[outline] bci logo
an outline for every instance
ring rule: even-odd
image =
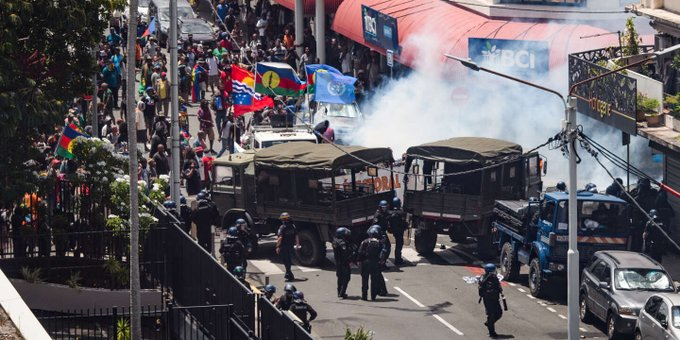
[[[374,36],[377,36],[377,19],[369,15],[367,11],[364,11],[364,25],[366,33],[370,34]]]
[[[486,46],[481,52],[483,59],[485,63],[490,63],[504,67],[512,67],[517,68],[532,69],[536,68],[536,57],[534,53],[526,50],[499,49],[496,45],[492,45],[487,42]]]

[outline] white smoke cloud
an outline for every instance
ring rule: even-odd
[[[362,108],[367,119],[351,138],[356,145],[373,146],[390,146],[398,159],[409,146],[460,136],[477,136],[503,139],[521,144],[526,152],[542,143],[560,131],[561,122],[564,117],[564,105],[556,96],[490,74],[468,71],[452,61],[442,64],[443,56],[438,55],[441,46],[436,35],[415,34],[403,45],[404,50],[411,49],[415,56],[414,71],[406,77],[386,82]],[[585,133],[616,154],[625,159],[626,149],[621,144],[621,132],[580,114],[578,119]],[[580,188],[591,181],[603,190],[611,183],[611,179],[584,150],[577,150],[583,160],[578,169],[578,180]],[[538,151],[548,159],[548,173],[544,180],[545,185],[550,186],[561,180],[568,181],[567,160],[559,150],[550,150],[545,147]],[[632,137],[630,150],[631,164],[645,169],[658,178],[660,174],[660,164],[651,164],[651,150],[647,145],[647,140],[640,137]],[[551,69],[549,78],[541,84],[567,94],[567,65],[557,69]],[[605,161],[614,175],[626,179],[624,170],[616,169]],[[631,184],[638,180],[632,175]]]

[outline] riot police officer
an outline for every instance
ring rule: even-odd
[[[395,265],[399,265],[403,264],[403,260],[401,256],[403,245],[403,240],[404,232],[407,227],[406,219],[405,218],[405,214],[401,208],[401,201],[398,197],[394,197],[392,203],[392,210],[390,211],[389,222],[390,231],[393,235],[395,239]]]
[[[190,234],[191,228],[191,208],[188,206],[186,198],[182,195],[181,197],[180,195],[180,216],[183,222],[183,230],[188,234]]]
[[[312,321],[317,317],[317,313],[304,299],[304,293],[301,291],[297,291],[293,293],[293,303],[289,309],[292,313],[296,315],[298,319],[302,322],[302,327],[309,333],[311,333],[311,326],[310,321]]]
[[[274,295],[276,292],[276,288],[275,286],[271,284],[266,284],[263,290],[264,291],[264,295],[269,301],[273,303],[274,302],[277,300]]]
[[[654,204],[656,200],[657,191],[651,187],[651,183],[649,179],[645,178],[640,178],[638,181],[637,186],[631,193],[636,202],[646,211],[649,211],[654,208]],[[632,214],[633,225],[631,231],[631,251],[641,252],[644,245],[643,235],[646,223],[647,223],[647,217],[637,209],[635,209]]]
[[[647,254],[655,260],[660,263],[662,262],[662,258],[665,251],[665,237],[661,231],[654,223],[655,223],[665,231],[668,230],[661,220],[656,209],[652,209],[648,212],[652,220],[647,222],[643,233],[644,245],[644,253]]]
[[[286,212],[282,212],[280,216],[281,223],[282,223],[278,230],[277,234],[276,253],[280,255],[286,271],[284,277],[287,282],[294,281],[294,276],[291,269],[292,263],[292,258],[295,248],[299,249],[299,239],[295,225],[292,223],[290,215]]]
[[[562,181],[559,181],[556,185],[556,190],[559,191],[566,192],[567,190],[566,183]]]
[[[484,302],[487,318],[486,324],[490,337],[495,337],[498,335],[495,331],[495,323],[502,317],[502,309],[500,303],[500,296],[502,293],[502,289],[496,273],[496,265],[489,263],[484,266],[485,274],[479,279],[479,293],[480,301]]]
[[[385,257],[386,260],[388,258],[391,251],[391,244],[389,239],[387,235],[390,225],[389,223],[390,215],[389,207],[387,201],[382,200],[379,202],[379,206],[374,215],[373,224],[380,227],[381,234],[379,238],[383,243],[386,247],[385,248],[386,252]],[[385,262],[381,262],[381,266],[385,268]]]
[[[212,254],[213,243],[212,232],[212,226],[218,222],[219,214],[216,206],[202,190],[198,195],[197,193],[198,206],[192,215],[192,221],[197,225],[197,235],[198,243],[207,251]]]
[[[292,305],[293,301],[293,293],[297,291],[296,287],[294,285],[290,284],[286,284],[284,287],[284,294],[279,297],[276,301],[276,307],[279,309],[284,310],[288,310],[291,305]]]
[[[223,260],[227,264],[227,268],[231,273],[237,266],[241,266],[245,269],[244,263],[246,263],[245,249],[238,237],[238,231],[236,227],[230,227],[228,231],[227,236],[221,243],[219,251],[222,256]]]
[[[236,266],[233,271],[232,273],[244,286],[250,290],[252,290],[249,283],[246,280],[246,273],[245,269],[241,266]]]
[[[361,263],[362,289],[362,300],[366,301],[367,299],[369,279],[370,277],[371,293],[371,300],[375,300],[380,290],[380,265],[379,265],[381,253],[383,248],[379,239],[381,233],[379,226],[375,225],[369,228],[367,232],[368,238],[361,242],[358,252],[359,259]]]
[[[163,202],[163,204],[164,208],[172,215],[176,217],[179,217],[177,210],[176,202],[171,200],[167,200]]]
[[[338,297],[343,299],[347,297],[346,291],[351,277],[351,271],[350,264],[354,256],[354,245],[350,242],[351,231],[345,227],[337,228],[335,237],[332,243],[336,265],[337,291]]]
[[[238,238],[244,246],[246,250],[246,254],[252,252],[253,248],[252,241],[250,235],[250,230],[247,223],[245,219],[240,218],[235,221],[235,226],[238,232]]]

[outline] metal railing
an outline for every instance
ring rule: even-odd
[[[310,340],[314,338],[299,324],[284,312],[276,308],[269,300],[261,296],[258,300],[258,308],[260,325],[259,332],[261,340]]]

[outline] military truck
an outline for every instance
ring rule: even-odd
[[[375,164],[381,164],[390,169],[393,162],[390,148],[367,148],[356,146],[337,146],[329,144],[315,144],[304,142],[290,142],[255,151],[216,158],[213,164],[212,196],[222,216],[222,227],[231,226],[237,218],[243,218],[248,222],[254,237],[276,233],[280,224],[279,217],[282,212],[289,212],[298,229],[302,248],[297,253],[300,264],[307,266],[317,265],[325,258],[326,242],[331,241],[337,227],[344,226],[351,228],[358,241],[372,222],[373,215],[380,200],[391,200],[394,191],[376,192],[375,185],[354,180],[340,183],[335,178],[348,175],[353,179],[362,171],[367,171],[365,161]],[[377,168],[369,168],[367,172],[377,176]]]
[[[537,196],[542,189],[541,168],[542,161],[538,153],[523,154],[521,145],[501,140],[477,137],[457,137],[407,148],[404,172],[411,175],[405,177],[406,185],[403,205],[410,218],[411,227],[416,228],[414,240],[416,249],[422,256],[432,253],[436,244],[438,233],[447,233],[453,241],[461,241],[470,236],[477,237],[478,255],[483,258],[489,258],[495,255],[491,242],[491,236],[488,232],[496,199],[525,199],[529,196]]]
[[[569,195],[564,191],[546,192],[542,199],[522,200],[500,200],[495,203],[493,221],[489,227],[494,243],[500,251],[500,261],[499,272],[510,281],[516,281],[519,277],[520,265],[529,265],[529,287],[532,295],[538,297],[545,296],[549,286],[555,286],[549,283],[554,280],[566,278],[568,241],[568,209]],[[581,191],[577,193],[578,211],[578,239],[579,260],[583,268],[597,250],[627,250],[630,225],[626,202],[617,197]]]

